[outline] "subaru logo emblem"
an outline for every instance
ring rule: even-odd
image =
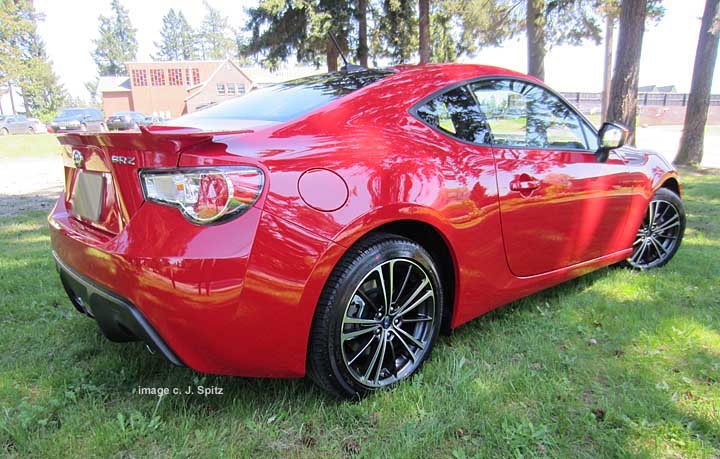
[[[83,164],[84,160],[84,158],[81,152],[77,150],[74,150],[72,154],[74,164],[77,168],[81,168]]]

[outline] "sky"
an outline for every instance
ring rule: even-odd
[[[110,15],[110,0],[35,0],[36,9],[46,17],[38,26],[39,33],[45,41],[48,53],[61,82],[72,95],[84,98],[88,95],[83,83],[95,79],[96,69],[91,54],[93,43],[98,34],[98,15]],[[704,5],[704,0],[665,0],[666,15],[658,24],[648,26],[644,38],[640,74],[640,85],[675,85],[679,92],[689,92],[694,59]],[[590,42],[579,46],[562,46],[552,48],[545,57],[546,83],[560,91],[581,91],[596,92],[602,89],[604,45]],[[162,18],[171,7],[182,10],[191,25],[196,28],[201,23],[205,10],[202,0],[122,0],[123,5],[128,9],[132,23],[138,29],[139,61],[147,60],[157,51],[153,43],[159,41]],[[522,72],[526,71],[526,39],[520,37],[506,42],[503,46],[482,49],[477,55],[464,61],[504,67]],[[208,0],[212,6],[218,8],[229,17],[230,26],[240,29],[246,20],[245,8],[258,3],[250,0]],[[720,93],[720,74],[714,72],[713,93]]]

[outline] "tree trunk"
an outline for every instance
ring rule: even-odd
[[[368,55],[367,32],[367,6],[368,0],[358,0],[357,4],[358,26],[358,59],[360,65],[366,68],[368,67]]]
[[[327,41],[326,52],[326,56],[327,62],[328,72],[336,72],[338,69],[338,51],[334,43],[330,37]]]
[[[605,56],[604,57],[604,76],[603,85],[601,118],[603,122],[606,122],[608,117],[608,108],[610,99],[610,95],[612,75],[612,67],[614,44],[614,17],[609,13],[606,18]]]
[[[686,110],[685,121],[678,154],[675,160],[675,164],[701,164],[703,155],[704,133],[710,102],[710,94],[717,55],[720,23],[720,0],[707,0],[701,26],[699,39],[695,59],[691,89]]]
[[[430,62],[431,55],[430,38],[430,33],[429,4],[429,0],[419,0],[419,45],[420,63],[422,64]]]
[[[545,0],[527,0],[526,17],[527,40],[528,60],[528,74],[542,80],[545,78],[544,65],[544,60],[546,52],[545,35]]]
[[[8,85],[10,101],[11,107],[12,115],[17,115],[14,100],[14,96],[13,92],[14,92],[12,84],[12,82],[8,81]]]
[[[647,0],[623,0],[621,8],[618,45],[618,49],[611,86],[611,95],[608,113],[608,120],[623,123],[630,131],[627,141],[634,146],[637,111],[638,86],[640,61],[647,8]]]

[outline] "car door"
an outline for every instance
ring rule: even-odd
[[[16,115],[15,115],[8,117],[6,124],[9,133],[12,134],[16,134],[19,132],[18,129],[18,120]]]
[[[599,162],[593,153],[597,150],[597,134],[571,106],[542,86],[521,79],[492,79],[473,82],[470,87],[491,128],[493,153],[495,158],[503,237],[508,264],[515,276],[533,276],[604,256],[623,249],[619,244],[636,187],[623,159],[615,153],[606,163]]]
[[[10,118],[10,120],[8,124],[8,128],[9,132],[13,134],[17,134],[26,133],[29,125],[26,118],[20,115],[15,115]]]

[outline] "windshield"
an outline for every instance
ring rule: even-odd
[[[76,116],[82,114],[84,110],[82,109],[65,109],[58,115],[59,119],[61,117],[67,117]]]
[[[367,70],[358,72],[346,73],[338,72],[312,76],[253,90],[249,93],[194,113],[179,118],[171,124],[184,126],[205,125],[211,120],[255,120],[269,122],[283,122],[299,117],[354,91],[381,79],[394,72],[387,70]]]

